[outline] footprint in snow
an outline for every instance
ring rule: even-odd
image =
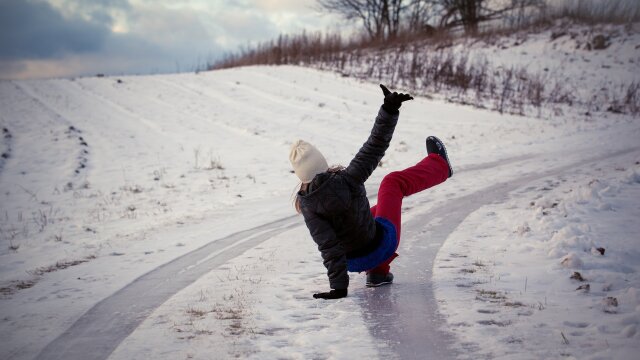
[[[589,323],[583,322],[577,322],[565,321],[562,323],[566,326],[576,328],[585,328],[589,326]]]
[[[479,313],[486,314],[493,314],[499,312],[496,310],[484,309],[480,309],[476,311]]]
[[[292,345],[286,340],[277,340],[273,342],[272,341],[272,345],[277,348],[288,348]]]
[[[302,322],[318,320],[319,318],[320,317],[316,316],[305,314],[292,314],[288,316],[294,321],[297,322]]]
[[[473,284],[460,283],[455,285],[457,286],[455,287],[464,288],[469,288],[473,287]]]
[[[494,326],[505,327],[511,324],[511,322],[509,321],[498,321],[491,319],[489,320],[481,320],[477,322],[478,324],[483,325],[490,326]]]

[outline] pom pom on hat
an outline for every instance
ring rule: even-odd
[[[292,165],[294,172],[303,183],[310,183],[316,175],[324,172],[328,170],[328,163],[320,151],[315,147],[309,143],[303,140],[297,140],[292,145],[290,151],[289,159]]]

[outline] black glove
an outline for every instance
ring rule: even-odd
[[[341,298],[346,297],[348,292],[347,289],[333,289],[329,292],[319,293],[314,294],[313,297],[317,299],[337,299]]]
[[[397,113],[403,101],[413,100],[412,96],[408,94],[393,92],[392,94],[384,85],[380,84],[382,90],[385,97],[383,107],[388,113]]]

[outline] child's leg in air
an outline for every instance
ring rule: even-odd
[[[371,208],[372,215],[375,217],[382,217],[388,220],[395,226],[398,242],[400,241],[401,225],[401,215],[402,199],[406,197],[444,182],[449,177],[449,168],[447,162],[437,154],[431,153],[417,164],[404,170],[393,172],[385,176],[379,188],[377,205]],[[397,255],[397,253],[386,262],[371,270],[369,272],[384,274],[389,272],[389,265]]]

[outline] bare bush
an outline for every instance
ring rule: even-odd
[[[546,11],[540,15],[550,18],[567,18],[577,20],[586,23],[627,23],[640,21],[640,3],[636,0],[609,0],[605,1],[599,0],[557,0],[555,1],[547,1]]]
[[[209,163],[205,168],[205,170],[223,170],[225,169],[219,157],[215,157],[213,156],[213,152],[211,149],[209,152]]]
[[[632,82],[628,87],[624,96],[624,102],[625,106],[629,113],[636,115],[640,114],[640,82]]]
[[[20,245],[14,242],[19,233],[17,229],[14,227],[10,227],[6,228],[0,228],[0,237],[7,241],[9,244],[9,250],[13,251],[17,251],[19,249]]]
[[[196,149],[195,147],[193,151],[194,155],[194,168],[196,169],[200,168],[199,167],[198,163],[200,154],[200,149],[198,146]]]
[[[39,232],[42,232],[49,225],[54,223],[57,219],[56,217],[60,211],[59,207],[55,209],[51,206],[47,209],[39,209],[35,212],[32,213],[32,218],[34,222],[38,228]]]

